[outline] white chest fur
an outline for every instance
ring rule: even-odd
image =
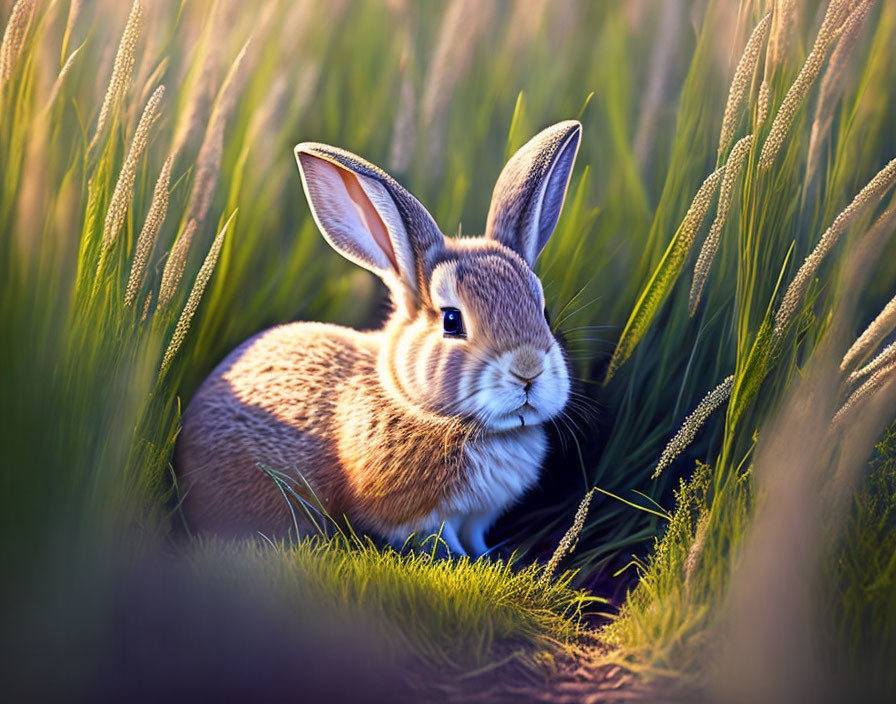
[[[424,519],[394,529],[385,536],[400,547],[411,532],[423,537],[441,530],[442,537],[453,553],[479,555],[487,551],[484,537],[489,528],[499,516],[536,483],[547,449],[546,433],[540,425],[494,434],[478,440],[464,449],[464,457],[467,480],[461,490],[447,500],[435,511]]]
[[[440,510],[443,520],[458,515],[490,513],[499,515],[536,482],[547,448],[545,433],[540,425],[486,436],[465,449],[465,461],[468,480],[462,490],[448,501]]]

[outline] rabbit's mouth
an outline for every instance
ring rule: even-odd
[[[527,402],[516,411],[520,421],[521,427],[526,427],[526,419],[525,417],[527,413],[533,413],[537,414],[537,410],[530,404]]]
[[[522,405],[511,411],[503,414],[494,419],[489,425],[491,429],[496,431],[509,430],[516,428],[536,426],[542,423],[547,419],[535,407],[527,401]]]

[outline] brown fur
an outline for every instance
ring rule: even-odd
[[[360,333],[336,326],[312,323],[297,323],[269,329],[238,347],[201,386],[183,419],[183,431],[177,446],[176,466],[189,469],[180,476],[186,492],[183,503],[189,524],[220,533],[255,528],[281,535],[290,527],[293,514],[276,484],[257,464],[262,463],[275,470],[305,475],[331,516],[349,515],[360,527],[375,530],[406,523],[432,512],[446,494],[450,495],[460,479],[460,451],[472,425],[425,412],[409,413],[392,400],[376,380],[377,333]],[[414,474],[406,472],[407,467],[419,468]],[[437,436],[438,444],[425,441]]]

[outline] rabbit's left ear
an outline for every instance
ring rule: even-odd
[[[397,299],[413,306],[421,295],[420,286],[426,262],[444,246],[444,238],[430,214],[415,198],[383,171],[352,153],[327,145],[315,143],[303,143],[294,147],[303,185],[314,217],[326,240],[346,258],[378,275],[389,287]]]
[[[531,266],[547,243],[558,221],[579,146],[582,128],[578,121],[571,120],[558,123],[542,131],[517,151],[503,169],[495,187],[488,216],[485,236],[496,240],[514,250]]]

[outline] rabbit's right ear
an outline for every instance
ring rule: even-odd
[[[568,120],[546,128],[517,151],[504,167],[495,187],[488,216],[485,236],[498,241],[517,252],[531,267],[551,236],[559,218],[581,138],[582,126],[578,121]]]
[[[421,204],[386,173],[353,154],[327,145],[312,143],[303,143],[294,147],[304,189],[317,225],[330,245],[348,259],[380,276],[399,300],[411,305],[419,299],[424,263],[444,246],[444,239],[433,219]]]

